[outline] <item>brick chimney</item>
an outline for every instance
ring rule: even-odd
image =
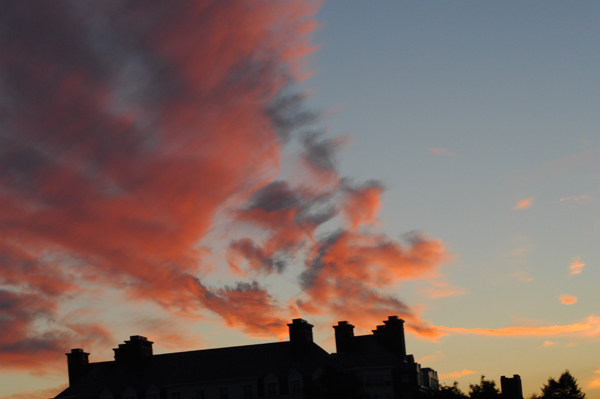
[[[85,353],[82,349],[71,349],[71,353],[66,353],[68,365],[68,369],[69,383],[72,387],[77,381],[81,379],[87,370],[87,366],[89,363],[89,353]]]
[[[302,319],[293,319],[292,324],[287,324],[289,328],[290,340],[292,351],[297,354],[303,353],[309,348],[309,344],[313,342],[313,335],[312,331],[313,325]]]
[[[337,353],[348,353],[352,352],[354,333],[354,326],[350,324],[346,321],[339,321],[337,326],[333,326],[335,333],[336,349]]]
[[[124,344],[120,344],[118,348],[113,349],[114,351],[115,361],[120,362],[126,362],[130,363],[137,362],[153,355],[152,341],[148,341],[146,337],[137,335],[135,336],[130,336],[130,340],[125,342]]]

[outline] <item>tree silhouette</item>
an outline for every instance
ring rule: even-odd
[[[458,386],[458,382],[454,381],[453,385],[447,386],[449,385],[443,385],[439,387],[441,388],[432,395],[433,399],[468,399],[468,396],[463,393]]]
[[[499,399],[501,394],[497,388],[495,382],[492,380],[485,380],[485,376],[482,375],[481,378],[480,384],[476,385],[470,384],[469,387],[470,387],[469,396],[472,399]]]
[[[574,378],[567,369],[559,378],[558,381],[552,378],[548,379],[548,384],[543,386],[541,396],[538,397],[541,399],[585,399],[585,394],[580,389],[575,378]]]

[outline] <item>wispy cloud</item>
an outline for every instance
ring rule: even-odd
[[[510,276],[515,278],[520,282],[530,282],[534,280],[527,272],[522,271],[518,271],[511,274]]]
[[[536,327],[522,327],[514,326],[495,329],[487,328],[456,328],[440,326],[440,330],[449,334],[467,334],[478,335],[501,336],[552,336],[562,334],[580,334],[586,336],[595,336],[600,335],[600,318],[595,316],[590,316],[582,322],[568,325],[560,325]]]
[[[540,348],[555,347],[573,348],[579,345],[579,343],[575,342],[561,343],[553,341],[549,341],[547,340],[546,339],[540,347]]]
[[[439,379],[456,379],[469,375],[476,374],[479,372],[466,369],[461,370],[463,371],[458,371],[439,375]]]
[[[526,198],[519,201],[517,203],[512,209],[515,210],[519,210],[526,209],[532,206],[533,198],[534,197],[528,197],[530,198]]]
[[[567,305],[571,305],[577,303],[577,297],[566,294],[561,294],[559,297],[561,303]]]
[[[585,263],[581,261],[581,257],[577,256],[579,257],[576,257],[572,258],[571,263],[569,267],[570,273],[571,275],[580,274],[583,270],[584,266],[586,265]]]
[[[576,197],[574,196],[562,198],[559,199],[559,202],[572,203],[585,203],[591,201],[591,198],[588,196],[582,195],[584,196]]]
[[[429,148],[430,153],[437,155],[445,156],[455,158],[459,157],[458,156],[457,154],[446,149],[442,148]]]
[[[427,282],[432,286],[421,289],[421,291],[429,297],[433,299],[451,296],[462,295],[466,293],[465,289],[461,287],[457,287],[449,283],[440,281],[431,281]]]
[[[586,387],[589,389],[596,389],[600,388],[600,375],[599,377],[593,378],[586,384]],[[596,370],[593,372],[596,374],[600,374],[600,368]]]
[[[431,355],[425,356],[418,360],[418,363],[422,364],[435,362],[437,360],[445,358],[445,354],[441,351],[437,351],[436,353]]]

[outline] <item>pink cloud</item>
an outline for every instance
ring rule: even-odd
[[[577,297],[566,294],[562,294],[559,298],[561,303],[567,305],[571,305],[576,303],[577,301]]]
[[[519,201],[518,202],[512,209],[515,210],[520,210],[529,208],[532,205],[533,199],[531,196],[530,198],[526,198]]]

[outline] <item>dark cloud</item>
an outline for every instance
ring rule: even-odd
[[[329,138],[325,138],[324,133],[311,132],[306,134],[302,139],[303,149],[302,155],[309,165],[313,166],[319,170],[331,172],[335,171],[337,164],[336,155],[344,143],[344,140],[340,138],[331,139]]]
[[[295,93],[283,92],[273,100],[267,109],[267,113],[272,120],[281,138],[286,141],[295,133],[319,121],[321,116],[318,112],[308,110],[306,104],[306,95],[299,93]]]

